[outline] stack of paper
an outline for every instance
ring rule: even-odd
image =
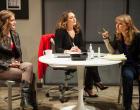
[[[127,59],[125,55],[123,54],[108,54],[103,57],[103,58],[111,60],[126,60]]]

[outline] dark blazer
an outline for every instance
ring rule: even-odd
[[[0,43],[0,70],[7,70],[9,67],[10,62],[11,64],[11,59],[14,58],[19,61],[22,62],[22,54],[20,45],[20,41],[18,33],[12,32],[11,30],[10,35],[11,33],[11,38],[9,38],[5,40],[1,40]],[[14,47],[14,49],[11,48],[11,40],[12,40]]]
[[[55,33],[55,51],[58,53],[63,53],[65,49],[66,50],[72,49],[70,48],[73,46],[73,42],[77,47],[78,45],[78,49],[79,48],[83,51],[85,52],[86,51],[85,46],[83,40],[81,30],[77,35],[76,33],[74,38],[73,40],[65,29],[57,29]]]
[[[132,43],[128,48],[128,55],[130,55],[133,59],[135,63],[140,65],[140,33],[135,33],[135,38],[132,42]],[[119,51],[120,53],[124,53],[125,49],[124,51],[125,46],[124,45],[124,41],[123,40],[121,41],[116,39],[116,37],[114,37],[114,42],[113,40],[112,45],[114,49]]]

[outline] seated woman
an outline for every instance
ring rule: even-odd
[[[58,22],[56,29],[55,36],[55,51],[58,53],[77,52],[79,53],[83,51],[86,51],[84,43],[82,38],[82,34],[80,28],[79,22],[76,19],[75,14],[71,11],[67,11],[63,13],[63,14]],[[93,85],[93,81],[95,82],[95,86],[99,87],[102,91],[103,90],[109,87],[105,87],[101,82],[101,80],[99,76],[98,69],[97,67],[86,67],[85,85],[85,92],[89,95],[87,96],[93,97],[97,97],[98,95],[93,93],[92,89]]]
[[[103,31],[106,31],[102,33],[103,39],[107,48],[110,53],[114,53],[117,51],[121,52],[119,53],[123,53],[126,55],[127,59],[122,67],[122,71],[123,95],[123,102],[124,110],[132,110],[131,106],[132,104],[132,100],[133,84],[133,80],[137,79],[139,78],[140,70],[140,32],[135,26],[133,23],[132,19],[130,15],[128,15],[122,14],[124,15],[117,16],[115,20],[116,24],[116,31],[113,42],[111,43],[110,44],[109,37],[109,32],[105,30]],[[140,110],[140,104],[139,104],[139,109],[137,110]],[[140,88],[140,81],[137,82],[139,82],[139,86]],[[140,96],[139,98],[139,103],[140,103]],[[139,93],[140,93],[140,89],[139,88]]]
[[[28,109],[37,110],[36,94],[35,87],[35,75],[33,72],[33,68],[32,63],[28,62],[22,62],[22,52],[21,52],[19,36],[15,30],[16,29],[16,25],[15,16],[13,12],[7,10],[4,10],[0,11],[0,79],[3,80],[12,80],[21,82],[21,97],[22,95],[21,103],[21,107],[24,109]]]

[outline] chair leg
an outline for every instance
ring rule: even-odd
[[[118,102],[119,104],[121,99],[122,93],[122,85],[120,84],[118,97]]]
[[[6,81],[6,83],[8,87],[8,110],[12,110],[12,85],[16,84],[15,83],[14,81]]]

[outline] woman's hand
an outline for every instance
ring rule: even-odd
[[[72,52],[82,53],[81,52],[81,51],[77,46],[73,46],[70,50]]]
[[[107,31],[103,32],[102,35],[103,39],[109,39],[109,32]]]
[[[20,64],[20,62],[18,61],[12,61],[10,65],[8,66],[15,68],[19,68]]]
[[[73,46],[70,50],[64,50],[64,53],[73,53],[71,52],[81,53],[81,51],[77,46]]]
[[[103,28],[103,32],[97,32],[102,35],[103,39],[109,39],[109,32]]]

